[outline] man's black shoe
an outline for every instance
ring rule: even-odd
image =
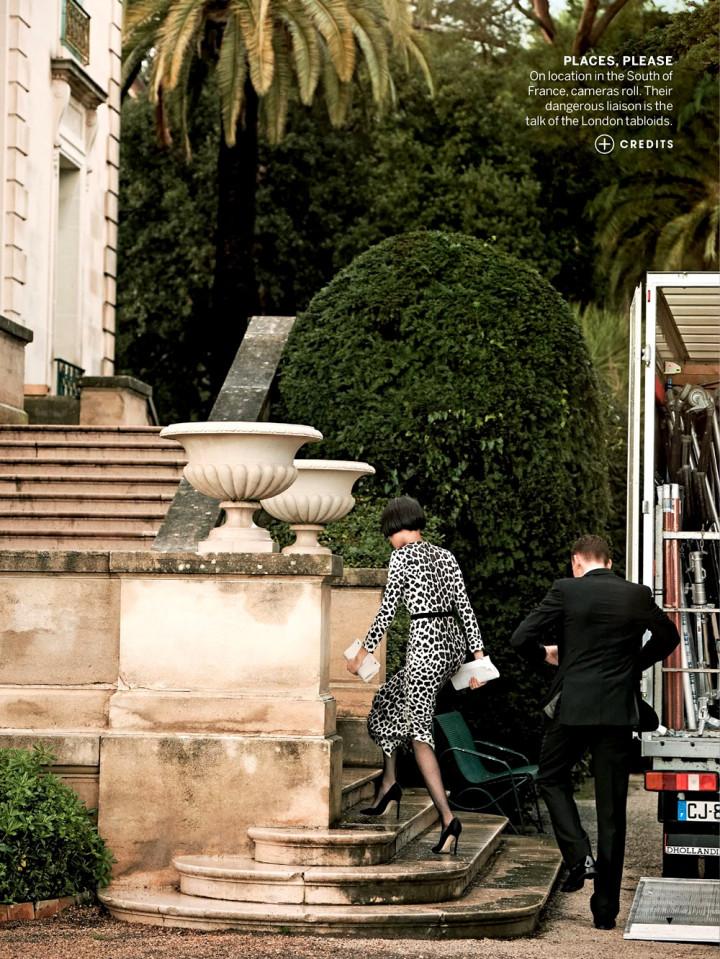
[[[599,916],[594,916],[594,922],[595,928],[602,930],[611,930],[616,927],[616,923],[615,919]]]
[[[591,855],[587,855],[584,860],[578,863],[570,869],[568,875],[561,887],[562,892],[571,892],[576,891],[582,888],[586,879],[592,879],[597,875],[595,862]]]

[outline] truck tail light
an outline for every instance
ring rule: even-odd
[[[718,773],[714,772],[693,773],[677,772],[653,772],[645,772],[645,789],[649,791],[677,791],[700,792],[705,791],[716,792],[718,788]]]

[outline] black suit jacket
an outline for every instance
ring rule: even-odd
[[[544,662],[545,645],[558,644],[559,667],[548,696],[550,702],[560,691],[558,718],[561,723],[569,725],[636,725],[638,721],[638,683],[642,671],[668,655],[681,640],[673,624],[654,602],[649,588],[625,581],[608,569],[598,568],[581,577],[557,580],[542,602],[517,628],[511,641],[521,654],[534,662]],[[642,638],[647,629],[652,635],[643,647]]]

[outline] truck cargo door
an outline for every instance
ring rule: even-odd
[[[639,284],[635,291],[630,309],[629,326],[628,428],[626,542],[627,546],[626,571],[627,580],[640,583],[640,574],[641,506],[642,492],[641,459],[642,434],[641,429],[642,387],[644,370],[642,326],[643,314],[643,285]]]

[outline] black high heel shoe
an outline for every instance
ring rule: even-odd
[[[371,816],[378,816],[384,813],[390,802],[395,801],[397,805],[396,808],[396,817],[399,821],[400,815],[400,806],[402,795],[402,789],[396,781],[374,806],[364,808],[360,811],[362,815]]]
[[[462,822],[457,818],[453,818],[446,828],[441,830],[440,839],[436,846],[432,847],[432,852],[436,854],[441,854],[446,852],[446,846],[450,843],[454,841],[454,847],[452,850],[452,855],[457,855],[458,840],[462,830]]]

